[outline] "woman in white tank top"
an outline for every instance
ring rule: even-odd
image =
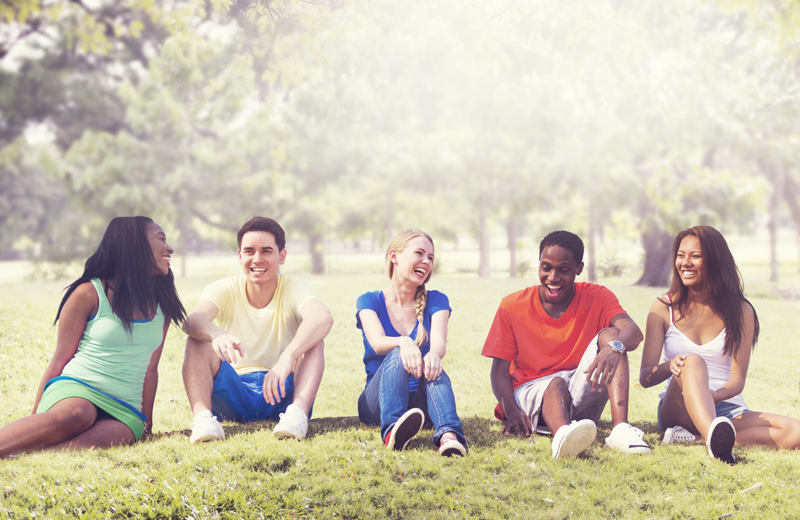
[[[726,241],[717,230],[709,226],[695,226],[679,233],[673,243],[673,280],[669,292],[655,301],[648,315],[640,378],[643,387],[650,387],[667,381],[658,410],[659,429],[679,427],[700,435],[706,440],[709,455],[729,463],[735,462],[732,450],[734,443],[789,449],[800,447],[800,421],[777,414],[749,411],[742,396],[751,352],[758,338],[759,324],[756,312],[744,296],[740,275]]]

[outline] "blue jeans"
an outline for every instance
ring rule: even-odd
[[[420,408],[425,415],[425,423],[432,426],[435,431],[433,442],[438,448],[443,433],[453,432],[461,443],[467,446],[461,423],[457,415],[455,400],[450,380],[444,370],[436,380],[428,381],[421,377],[417,391],[409,394],[409,373],[404,369],[400,355],[400,348],[396,347],[388,354],[359,399],[358,404],[359,418],[364,424],[381,425],[381,436],[383,440],[400,417],[411,408]]]

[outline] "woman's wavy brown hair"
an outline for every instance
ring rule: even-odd
[[[669,292],[673,304],[681,316],[685,316],[691,305],[689,292],[682,280],[676,264],[677,253],[684,238],[691,235],[697,237],[702,251],[704,283],[701,290],[702,296],[714,313],[722,319],[726,332],[726,338],[723,353],[736,357],[742,337],[742,302],[746,302],[753,308],[754,318],[754,334],[751,348],[754,348],[758,338],[760,329],[758,318],[755,310],[745,297],[741,275],[726,241],[720,232],[711,226],[694,226],[678,233],[673,242],[672,250],[673,270],[672,284]]]

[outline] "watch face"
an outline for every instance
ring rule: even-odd
[[[618,340],[614,340],[608,343],[608,345],[610,345],[612,349],[616,352],[622,353],[625,349],[623,343]]]

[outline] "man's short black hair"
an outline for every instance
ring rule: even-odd
[[[573,233],[562,230],[549,233],[541,242],[539,249],[539,256],[540,258],[545,247],[557,245],[571,252],[578,265],[582,262],[584,251],[584,245],[581,239]]]
[[[259,216],[255,216],[243,225],[237,233],[237,240],[239,248],[241,248],[242,238],[247,232],[258,231],[268,232],[274,235],[276,244],[280,250],[285,249],[285,232],[278,222],[270,218]]]

